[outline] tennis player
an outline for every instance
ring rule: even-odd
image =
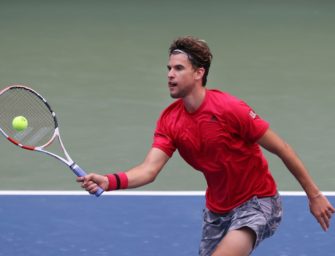
[[[313,181],[304,165],[292,148],[271,129],[268,122],[264,120],[250,107],[243,101],[225,92],[207,89],[206,84],[212,57],[211,52],[206,42],[193,37],[184,37],[174,40],[169,49],[168,74],[168,86],[171,97],[177,99],[164,110],[158,120],[153,139],[152,147],[142,163],[125,172],[104,175],[92,174],[77,179],[81,186],[91,193],[95,193],[99,186],[106,190],[113,190],[139,187],[154,181],[156,177],[173,154],[176,149],[184,160],[197,170],[202,172],[207,182],[206,199],[206,208],[204,209],[202,237],[198,255],[207,256],[249,255],[262,240],[273,235],[281,221],[282,213],[281,201],[274,179],[269,170],[268,164],[262,152],[261,147],[278,156],[301,185],[308,197],[311,212],[325,231],[329,228],[331,217],[335,210]]]

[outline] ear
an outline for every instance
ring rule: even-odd
[[[202,80],[205,73],[205,69],[202,67],[198,68],[195,70],[195,79],[198,80]]]

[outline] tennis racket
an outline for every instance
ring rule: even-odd
[[[12,85],[0,91],[0,131],[10,142],[26,150],[41,152],[53,157],[59,160],[68,166],[72,170],[74,174],[80,177],[85,176],[86,172],[77,165],[71,158],[65,148],[62,141],[59,130],[58,123],[55,112],[51,108],[47,101],[38,93],[31,88],[21,85]],[[12,125],[12,120],[18,116],[24,116],[28,122],[27,128],[20,131],[15,130]],[[100,188],[95,194],[98,197],[105,191]]]

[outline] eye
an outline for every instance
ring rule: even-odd
[[[175,68],[177,71],[180,71],[184,69],[184,66],[180,65],[176,65]]]

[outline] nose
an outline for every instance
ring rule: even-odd
[[[171,68],[168,72],[168,75],[167,75],[169,79],[173,78],[174,76],[173,68],[172,70]]]

